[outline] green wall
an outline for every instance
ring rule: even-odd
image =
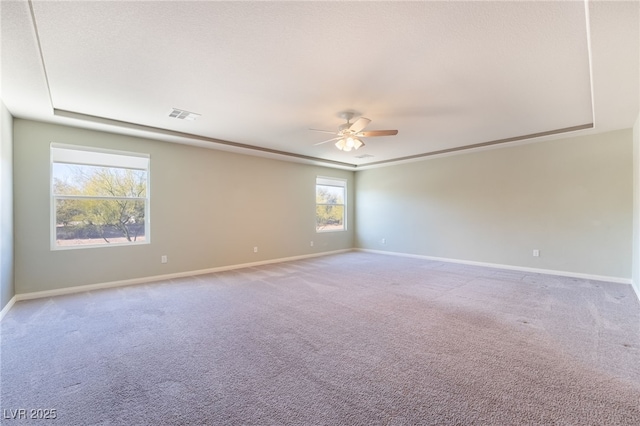
[[[634,165],[633,170],[633,234],[632,267],[632,284],[640,300],[640,113],[633,128],[633,161]]]
[[[353,229],[343,232],[315,233],[315,180],[317,175],[348,179],[349,200],[353,200],[353,172],[261,158],[190,146],[125,136],[20,119],[15,119],[14,126],[15,231],[15,293],[23,293],[173,274],[351,248],[353,244]],[[105,247],[51,251],[50,246],[50,142],[147,153],[151,155],[150,177],[151,205],[150,244],[130,246]],[[168,264],[160,264],[161,255],[168,255]],[[258,253],[253,252],[254,245],[259,247]],[[347,213],[353,215],[353,206]]]
[[[634,230],[633,171],[633,149],[639,127],[589,136],[572,137],[449,156],[354,172],[256,157],[20,119],[13,120],[14,191],[15,293],[19,294],[187,272],[346,249],[354,247],[458,260],[624,279],[637,276],[633,246],[638,238],[637,223]],[[53,142],[150,153],[151,157],[151,244],[144,245],[51,251],[50,246],[49,144]],[[333,233],[315,233],[314,218],[315,201],[314,186],[316,175],[348,179],[349,194],[349,231]],[[3,305],[14,292],[3,285]],[[168,255],[168,264],[159,262],[162,255]],[[540,257],[531,256],[534,249],[540,250]]]
[[[589,136],[572,137],[451,156],[357,172],[356,247],[363,248],[510,266],[629,279],[631,275],[633,160],[632,130],[628,129]],[[532,257],[533,249],[540,249],[540,257]]]
[[[3,103],[0,100],[0,227],[1,231],[0,236],[0,311],[6,306],[15,294],[14,285],[13,213],[13,150],[12,146],[13,142],[13,119]]]

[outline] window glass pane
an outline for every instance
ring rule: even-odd
[[[148,171],[150,158],[147,154],[51,143],[51,164],[52,178],[51,185],[52,203],[51,236],[53,249],[80,246],[112,245],[142,243],[149,243],[149,233],[148,218],[149,204]]]
[[[86,199],[56,199],[55,207],[56,211],[56,246],[92,245],[118,243],[145,242],[145,200],[109,200],[88,198]]]
[[[344,188],[342,187],[331,186],[321,185],[316,185],[316,203],[331,204],[344,204]]]
[[[344,205],[338,205],[316,204],[316,230],[319,231],[340,230],[344,229]]]
[[[139,170],[83,165],[76,165],[60,163],[53,163],[53,189],[54,195],[74,195],[142,198],[146,197],[147,171]]]
[[[346,230],[345,204],[346,204],[346,181],[332,178],[316,177],[316,232],[335,231],[342,231]]]

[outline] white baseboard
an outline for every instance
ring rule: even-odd
[[[17,296],[14,295],[0,312],[0,322],[9,311],[13,306],[17,300]]]
[[[264,265],[324,256],[352,251],[352,249],[345,249],[333,251],[302,255],[284,258],[273,259],[248,263],[231,265],[199,270],[152,276],[133,279],[94,284],[70,287],[34,292],[18,294],[14,296],[15,301],[27,300],[51,297],[84,292],[146,283],[165,280],[206,274],[231,270]],[[14,304],[11,301],[7,306]]]
[[[640,301],[640,283],[632,283],[632,287],[639,301]]]
[[[500,264],[494,264],[490,263],[438,257],[397,252],[384,251],[358,248],[356,251],[398,256],[445,262],[487,267],[499,269],[536,273],[585,279],[625,284],[632,284],[632,280],[629,278],[613,277],[554,270],[515,266]]]

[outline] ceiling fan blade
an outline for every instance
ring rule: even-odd
[[[348,129],[356,133],[362,131],[371,121],[370,119],[363,117],[361,117],[353,123]]]
[[[331,131],[318,129],[314,129],[310,128],[309,130],[319,132],[332,134],[336,134],[336,131]]]
[[[360,132],[355,135],[361,137],[387,136],[396,135],[398,134],[398,130],[375,130],[373,131]]]
[[[339,136],[331,139],[326,140],[318,143],[315,143],[314,146],[315,146],[330,142],[340,139],[343,136]],[[332,133],[334,133],[333,131]]]

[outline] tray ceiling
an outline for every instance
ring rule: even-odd
[[[177,142],[349,168],[359,168],[481,146],[534,140],[568,132],[591,133],[631,127],[639,112],[639,32],[640,10],[638,2],[578,2],[177,2],[94,2],[20,1],[2,3],[2,98],[14,116],[155,137]],[[314,145],[328,137],[309,128],[336,130],[343,122],[338,113],[353,110],[372,120],[367,130],[398,129],[399,135],[364,139],[366,145],[357,151],[341,152],[331,144]],[[196,120],[179,120],[169,116],[173,107],[200,114]]]

